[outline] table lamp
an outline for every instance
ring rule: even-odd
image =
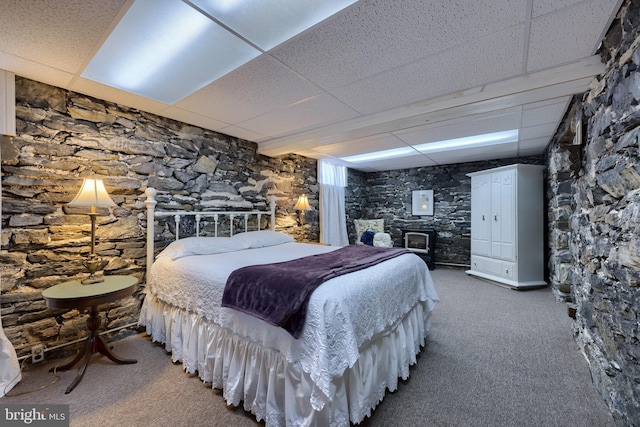
[[[98,283],[103,281],[103,277],[97,273],[105,267],[108,261],[103,261],[100,257],[95,254],[95,238],[97,207],[113,207],[117,206],[110,197],[105,188],[102,180],[85,178],[83,182],[81,189],[72,201],[67,205],[77,207],[90,207],[90,211],[89,215],[91,220],[91,246],[90,253],[84,265],[90,273],[89,277],[81,281],[84,284]]]
[[[304,225],[304,220],[305,210],[309,210],[311,208],[307,197],[306,194],[301,194],[303,195],[300,195],[295,205],[294,204],[294,209],[302,211],[301,212],[301,225]]]

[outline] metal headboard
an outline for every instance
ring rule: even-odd
[[[260,230],[262,216],[266,216],[270,215],[270,229],[275,231],[275,196],[269,196],[269,211],[261,211],[257,210],[249,211],[155,211],[157,190],[150,187],[145,191],[147,197],[145,201],[147,212],[147,254],[146,277],[149,277],[151,266],[154,260],[155,244],[155,219],[160,218],[173,217],[175,221],[175,238],[177,241],[180,237],[180,224],[181,218],[190,216],[195,218],[196,224],[196,236],[200,236],[200,221],[205,218],[213,218],[214,226],[214,236],[218,237],[218,227],[221,217],[229,217],[229,236],[234,235],[234,229],[233,224],[236,217],[244,218],[244,232],[248,231],[249,216],[257,216],[257,229]]]

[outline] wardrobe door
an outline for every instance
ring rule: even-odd
[[[491,214],[491,174],[472,176],[471,183],[472,187],[471,198],[471,253],[479,255],[490,255],[491,250],[490,246],[491,226],[490,216]]]
[[[499,210],[500,242],[499,258],[510,261],[516,261],[516,183],[516,170],[508,170],[500,172],[501,186],[501,203]]]

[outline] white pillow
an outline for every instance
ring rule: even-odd
[[[376,232],[374,236],[373,241],[373,246],[380,247],[393,247],[393,243],[391,237],[389,233],[380,232]]]
[[[257,248],[277,245],[292,242],[295,240],[290,236],[284,233],[268,230],[261,230],[259,231],[253,231],[240,233],[233,236],[232,239],[242,242],[250,248]]]
[[[237,251],[250,247],[242,241],[237,239],[233,239],[229,237],[187,237],[173,242],[166,247],[156,258],[167,256],[174,260],[184,257],[194,255],[200,255],[213,254]]]

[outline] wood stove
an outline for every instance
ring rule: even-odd
[[[435,245],[436,233],[434,230],[418,229],[402,229],[402,243],[405,248],[415,253],[419,256],[426,262],[429,269],[431,270],[435,269]]]

